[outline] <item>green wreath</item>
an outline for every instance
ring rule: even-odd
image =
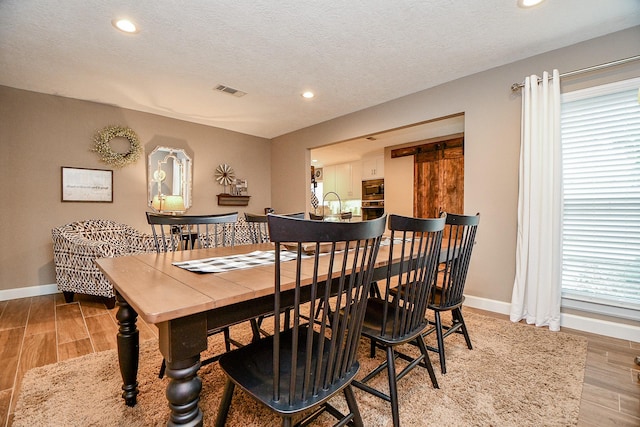
[[[95,146],[92,151],[97,152],[103,162],[114,167],[120,168],[138,160],[141,154],[142,150],[139,140],[135,132],[129,128],[118,126],[107,126],[95,134],[94,138]],[[120,153],[113,151],[110,145],[110,141],[117,137],[126,138],[130,144],[130,148],[128,152],[124,153]]]

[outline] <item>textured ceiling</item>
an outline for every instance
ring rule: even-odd
[[[348,1],[284,0],[134,0],[0,0],[0,85],[104,103],[269,138],[277,136],[503,64],[640,24],[640,1],[634,0],[550,0],[528,11],[517,7],[517,0],[352,0]],[[111,19],[128,16],[141,28],[137,35],[126,35],[113,29]],[[248,93],[240,98],[212,90],[220,83]],[[302,98],[299,93],[309,89],[318,94],[311,102]]]

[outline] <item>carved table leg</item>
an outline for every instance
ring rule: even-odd
[[[171,362],[167,362],[166,375],[171,379],[166,390],[166,394],[171,411],[170,418],[167,424],[169,426],[187,425],[188,426],[203,426],[203,414],[198,405],[200,392],[202,388],[202,384],[201,379],[197,376],[197,372],[200,367],[200,358],[197,356],[186,360]]]
[[[139,332],[136,325],[137,313],[118,292],[116,294],[116,300],[119,308],[116,315],[119,325],[119,330],[117,337],[118,356],[121,374],[123,381],[122,396],[128,406],[135,407],[138,390],[137,376],[139,357]]]
[[[200,367],[200,352],[207,349],[207,322],[205,313],[199,313],[158,324],[160,350],[166,360],[166,374],[170,379],[166,391],[166,395],[171,412],[167,426],[203,426],[203,414],[198,405],[202,384],[201,379],[196,375]]]

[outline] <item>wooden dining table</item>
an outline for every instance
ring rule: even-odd
[[[210,274],[192,272],[174,265],[178,262],[249,253],[255,251],[274,251],[273,242],[237,246],[162,253],[153,253],[98,259],[96,263],[116,289],[116,302],[119,308],[116,317],[119,324],[117,339],[119,365],[123,381],[122,396],[128,406],[135,406],[138,393],[137,375],[139,355],[139,334],[136,323],[139,316],[148,323],[157,325],[159,332],[159,348],[167,363],[167,375],[170,379],[165,391],[171,412],[168,425],[202,425],[203,415],[198,405],[201,386],[197,373],[200,366],[200,353],[207,349],[207,330],[228,326],[274,312],[274,263]],[[375,263],[374,280],[386,278],[390,245],[382,244]],[[295,262],[284,262],[282,266],[282,274],[291,278],[291,283],[283,282],[283,287],[292,289],[295,285]],[[286,291],[282,297],[285,304],[288,297]],[[314,262],[311,258],[302,262]]]

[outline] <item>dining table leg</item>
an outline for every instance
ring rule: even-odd
[[[206,314],[200,313],[164,322],[158,324],[160,350],[166,361],[166,375],[170,379],[166,389],[166,395],[171,412],[167,426],[203,426],[203,414],[199,406],[199,401],[202,383],[197,374],[200,367],[200,353],[207,349],[207,321]]]
[[[119,308],[116,315],[119,325],[119,331],[117,335],[117,339],[118,357],[121,375],[123,380],[122,396],[125,401],[126,405],[131,407],[135,406],[138,393],[138,386],[137,377],[139,358],[139,333],[136,323],[138,314],[119,293],[116,293],[116,302]]]

